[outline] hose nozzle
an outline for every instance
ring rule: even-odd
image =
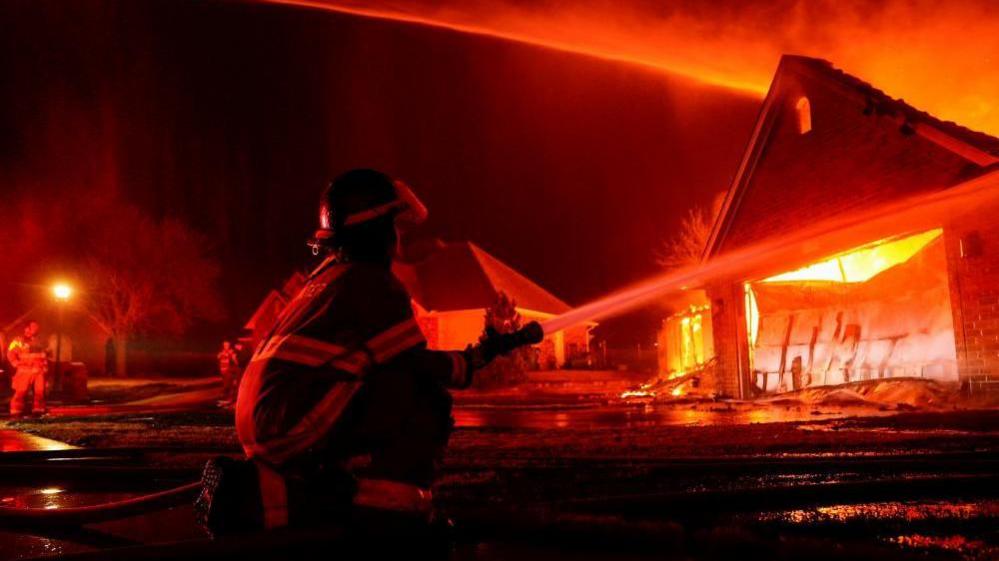
[[[532,321],[520,329],[513,333],[514,336],[518,345],[516,346],[523,346],[541,343],[544,337],[544,331],[540,324],[536,321]]]
[[[543,330],[538,322],[533,321],[516,331],[502,334],[491,328],[487,328],[486,335],[479,344],[474,347],[470,346],[468,351],[476,355],[471,359],[473,363],[478,363],[480,368],[498,356],[505,355],[521,347],[539,343],[543,340],[544,334]]]

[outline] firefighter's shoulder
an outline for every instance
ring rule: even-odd
[[[362,263],[353,265],[344,275],[343,286],[345,290],[374,295],[376,294],[383,297],[408,294],[402,284],[389,269],[379,265]]]
[[[353,311],[352,318],[363,318],[363,323],[370,325],[374,328],[390,326],[410,318],[412,314],[409,294],[401,283],[388,268],[375,265],[359,264],[352,267],[350,272],[345,277],[343,285],[336,297],[345,305],[338,310],[349,309]]]

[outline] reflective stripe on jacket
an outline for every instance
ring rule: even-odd
[[[413,314],[408,293],[387,267],[371,264],[334,264],[327,261],[316,270],[296,297],[283,310],[270,334],[259,345],[244,372],[236,408],[236,429],[246,455],[279,465],[314,446],[332,429],[368,375],[383,367],[402,374],[428,375],[448,385],[463,386],[468,383],[467,368],[460,353],[426,351],[426,341]]]

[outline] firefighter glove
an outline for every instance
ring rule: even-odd
[[[539,323],[531,322],[522,328],[511,333],[500,333],[490,327],[486,327],[486,335],[477,345],[466,348],[465,357],[472,370],[480,369],[499,356],[507,354],[518,348],[528,345],[540,343],[545,335]]]

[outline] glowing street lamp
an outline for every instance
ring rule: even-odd
[[[65,283],[60,282],[53,285],[52,290],[53,295],[58,304],[58,315],[56,339],[54,379],[55,387],[61,387],[61,382],[60,378],[61,370],[61,341],[63,326],[63,313],[65,304],[72,295],[73,290],[71,286]]]
[[[52,287],[52,291],[55,298],[60,301],[64,301],[68,300],[71,296],[73,291],[71,287],[67,284],[63,283],[57,283]]]

